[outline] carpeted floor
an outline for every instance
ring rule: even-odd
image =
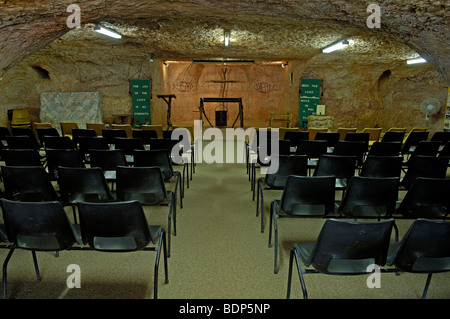
[[[159,274],[159,299],[282,299],[286,297],[289,251],[295,241],[315,241],[325,219],[284,219],[279,222],[280,234],[279,274],[273,274],[273,248],[268,248],[268,216],[266,212],[265,232],[261,233],[246,169],[244,163],[216,164],[199,163],[190,185],[186,190],[183,209],[178,209],[177,220],[178,235],[172,238],[172,252],[169,261],[169,284],[165,284],[162,263]],[[38,253],[42,281],[37,283],[30,252],[17,250],[10,261],[8,271],[8,297],[16,299],[117,299],[134,299],[153,298],[153,269],[155,254],[150,252],[120,253],[105,253],[90,251],[63,251],[58,258],[51,252]],[[305,275],[310,299],[415,299],[420,298],[427,276],[402,273],[398,276],[391,274],[381,274],[381,288],[368,289],[366,281],[369,276],[331,276],[319,274]],[[429,299],[450,299],[450,273],[434,274],[428,295]],[[144,207],[150,224],[162,224],[167,230],[167,207]],[[81,272],[81,288],[67,288],[66,281],[70,274],[66,268],[72,264],[79,264]],[[269,210],[270,200],[281,198],[281,191],[266,191],[265,196],[265,210]],[[301,298],[300,284],[295,274],[293,282],[292,298]],[[401,238],[412,221],[400,220],[398,224]],[[2,250],[2,255],[6,256],[7,250]]]

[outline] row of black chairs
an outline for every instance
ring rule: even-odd
[[[398,190],[407,191],[411,188],[416,178],[421,177],[445,179],[446,177],[448,162],[448,158],[444,157],[422,156],[418,155],[409,163],[409,167],[405,174],[402,173],[402,164],[403,160],[401,156],[368,156],[361,169],[359,170],[354,167],[357,160],[355,156],[326,155],[321,155],[311,176],[335,176],[335,190],[341,191],[345,191],[352,177],[357,176],[372,178],[398,178]],[[285,186],[288,176],[292,175],[301,176],[308,176],[308,159],[306,155],[280,155],[278,158],[279,165],[278,170],[274,173],[266,174],[258,179],[256,191],[256,215],[258,216],[261,210],[261,231],[264,230],[263,218],[264,202],[264,198],[263,194],[265,190],[283,190]]]
[[[332,275],[358,275],[367,274],[375,271],[396,273],[403,272],[428,274],[425,286],[422,293],[422,299],[426,298],[433,273],[450,271],[450,222],[425,219],[416,219],[400,241],[391,242],[391,233],[395,225],[394,220],[371,222],[362,222],[333,219],[327,219],[324,224],[315,242],[298,242],[294,244],[290,254],[287,290],[287,298],[291,297],[293,262],[295,261],[304,299],[308,299],[308,295],[304,275],[312,273],[318,273]]]
[[[2,248],[10,249],[3,265],[3,298],[8,298],[7,283],[7,272],[9,262],[15,250],[20,249],[31,251],[35,267],[37,281],[41,281],[36,252],[41,251],[56,251],[59,255],[59,251],[72,250],[91,250],[104,252],[156,251],[153,280],[154,286],[153,295],[156,300],[158,296],[158,273],[161,255],[162,253],[165,275],[165,283],[168,284],[168,271],[166,241],[166,233],[161,225],[149,225],[141,204],[137,201],[130,201],[107,203],[94,203],[78,202],[77,205],[81,223],[75,225],[70,222],[62,204],[57,201],[35,202],[24,202],[1,199],[5,232],[0,234],[3,242]]]
[[[1,166],[5,191],[4,197],[9,200],[27,202],[58,201],[64,206],[72,207],[75,223],[77,223],[77,215],[76,208],[79,202],[115,202],[137,200],[142,206],[167,206],[169,210],[167,219],[168,247],[168,256],[170,256],[171,240],[172,232],[175,237],[177,233],[176,223],[177,207],[177,199],[176,192],[166,189],[161,169],[155,166],[136,167],[122,166],[116,166],[115,190],[111,189],[102,170],[98,167],[58,167],[58,189],[56,189],[42,166]]]
[[[283,218],[313,217],[326,218],[332,216],[339,218],[366,219],[416,219],[421,218],[445,220],[450,212],[450,179],[440,178],[430,178],[418,177],[403,198],[399,201],[398,190],[399,179],[395,177],[385,178],[379,178],[356,176],[351,178],[348,186],[344,192],[341,200],[336,200],[335,186],[336,180],[335,176],[292,176],[288,177],[280,200],[275,200],[271,202],[270,208],[269,247],[272,247],[272,226],[275,239],[274,248],[274,272],[277,273],[278,246],[278,219]],[[398,239],[398,231],[395,235]]]

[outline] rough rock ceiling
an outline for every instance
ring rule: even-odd
[[[65,23],[69,14],[66,10],[71,1],[0,1],[0,75],[27,56],[40,49],[39,54],[74,56],[81,52],[101,53],[106,59],[111,54],[133,57],[149,57],[154,52],[155,58],[168,59],[214,59],[219,58],[264,60],[321,59],[335,63],[404,63],[405,59],[420,54],[450,83],[450,60],[449,56],[450,32],[449,1],[431,1],[416,0],[382,1],[378,2],[381,9],[381,29],[371,29],[366,26],[368,1],[296,0],[241,0],[219,1],[192,0],[164,1],[137,0],[123,1],[97,0],[82,0],[74,2],[81,8],[81,28],[70,30]],[[321,54],[321,49],[330,43],[346,38],[354,39],[354,44],[343,52],[326,55]],[[123,35],[122,40],[111,40],[92,31],[94,24],[102,24],[115,29]],[[223,45],[223,29],[231,30],[231,43],[228,48]]]

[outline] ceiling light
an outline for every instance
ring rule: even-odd
[[[424,63],[428,62],[424,59],[425,58],[420,57],[416,58],[410,59],[406,61],[408,65],[409,64],[413,64]]]
[[[163,62],[163,65],[166,67],[170,66],[169,65],[169,63],[167,62]]]
[[[94,29],[94,31],[101,33],[110,37],[118,39],[122,38],[122,35],[114,31],[101,26],[95,26]]]
[[[282,68],[285,68],[288,64],[288,62],[283,63],[281,64]]]
[[[338,42],[327,47],[322,50],[323,53],[329,53],[346,47],[349,45],[349,41],[348,40],[345,40]]]
[[[225,31],[224,34],[224,44],[225,46],[229,46],[230,40],[230,33],[229,31]]]

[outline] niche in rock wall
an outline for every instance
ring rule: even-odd
[[[60,122],[76,122],[80,128],[84,128],[86,123],[99,123],[103,122],[102,105],[102,98],[100,92],[42,92],[40,96],[40,102],[41,106],[40,113],[40,121],[52,123],[55,128],[60,129]]]

